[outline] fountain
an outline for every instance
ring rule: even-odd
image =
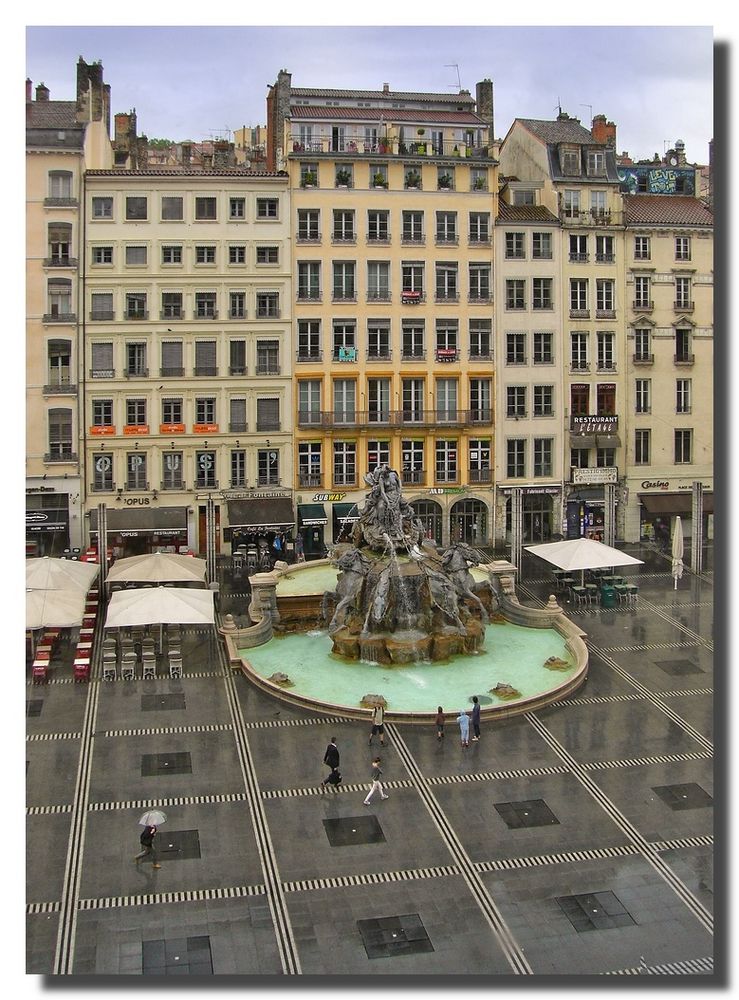
[[[587,677],[588,656],[583,631],[565,616],[553,595],[545,609],[522,606],[514,591],[515,568],[503,559],[484,564],[482,555],[461,541],[442,551],[425,538],[425,529],[402,494],[399,474],[383,464],[364,477],[369,488],[348,542],[336,545],[329,559],[292,566],[279,562],[273,572],[252,575],[249,614],[254,624],[244,629],[222,628],[232,666],[275,697],[309,708],[333,709],[357,718],[366,718],[368,698],[383,698],[389,717],[414,722],[431,721],[439,704],[458,708],[461,699],[477,695],[487,718],[505,716],[539,708],[573,692]]]

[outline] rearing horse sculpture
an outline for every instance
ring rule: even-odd
[[[478,607],[484,622],[488,622],[488,616],[483,604],[473,591],[474,579],[469,571],[470,565],[476,566],[480,564],[480,559],[466,542],[458,542],[447,549],[442,558],[442,568],[451,580],[459,598],[470,601]]]
[[[353,546],[346,549],[339,557],[336,564],[340,571],[337,581],[337,591],[325,592],[322,604],[322,612],[325,620],[329,600],[333,599],[337,602],[335,610],[328,628],[329,635],[335,633],[343,623],[346,610],[351,607],[357,607],[357,599],[367,573],[369,561]]]

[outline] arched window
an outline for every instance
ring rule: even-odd
[[[426,531],[426,536],[440,546],[442,539],[442,511],[441,507],[437,502],[429,500],[413,500],[410,505],[414,510],[416,515],[423,524]]]
[[[472,498],[458,501],[452,506],[450,516],[450,538],[452,543],[460,541],[473,545],[483,545],[488,543],[488,511],[486,506],[482,501]]]

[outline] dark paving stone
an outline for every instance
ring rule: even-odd
[[[536,799],[527,801],[495,803],[494,807],[510,829],[516,829],[559,824],[559,820],[550,810],[543,799]]]
[[[27,717],[36,717],[40,716],[44,703],[44,699],[33,699],[26,702],[26,713]]]
[[[199,835],[197,830],[179,831],[172,831],[164,832],[160,830],[156,839],[156,848],[160,861],[171,861],[201,858]]]
[[[373,815],[364,815],[353,817],[324,819],[323,823],[327,836],[332,847],[349,846],[365,844],[375,844],[385,842],[385,837],[377,817]]]
[[[702,669],[689,660],[683,659],[676,660],[654,661],[658,667],[666,673],[673,676],[680,676],[706,673]]]
[[[418,913],[360,920],[357,924],[368,958],[386,958],[435,951]]]
[[[616,895],[609,890],[599,892],[557,897],[557,902],[578,933],[594,930],[610,929],[635,924],[633,919]]]
[[[178,752],[167,754],[149,754],[141,756],[141,776],[145,777],[172,774],[192,774],[191,756],[189,752]]]
[[[141,700],[141,711],[157,711],[186,710],[185,693],[175,693],[173,694],[153,694],[142,695]]]
[[[671,808],[676,811],[708,807],[713,805],[713,799],[697,782],[653,787],[653,791]]]
[[[210,944],[210,938],[206,936],[198,936],[148,941],[142,941],[142,975],[212,975],[213,971]]]

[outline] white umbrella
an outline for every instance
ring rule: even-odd
[[[643,561],[595,540],[584,538],[575,539],[529,546],[525,546],[526,550],[544,559],[561,569],[570,571],[603,568],[644,563]]]
[[[183,623],[207,625],[215,623],[213,592],[209,590],[157,587],[134,590],[120,591],[113,594],[108,606],[105,628],[154,624]]]
[[[204,582],[206,574],[206,561],[188,556],[157,552],[117,560],[110,569],[107,575],[107,582]]]
[[[30,590],[79,592],[85,595],[99,572],[98,564],[48,557],[26,559],[26,588]]]
[[[676,591],[678,581],[682,576],[684,567],[683,560],[684,543],[681,516],[676,516],[673,533],[671,555],[672,553],[672,575],[674,579],[674,588]]]
[[[26,590],[26,628],[32,630],[44,627],[55,627],[62,628],[79,626],[82,622],[85,608],[85,594],[81,592],[70,592],[51,590]]]
[[[159,810],[148,810],[139,818],[139,825],[146,826],[158,826],[166,822],[167,818],[166,814]]]

